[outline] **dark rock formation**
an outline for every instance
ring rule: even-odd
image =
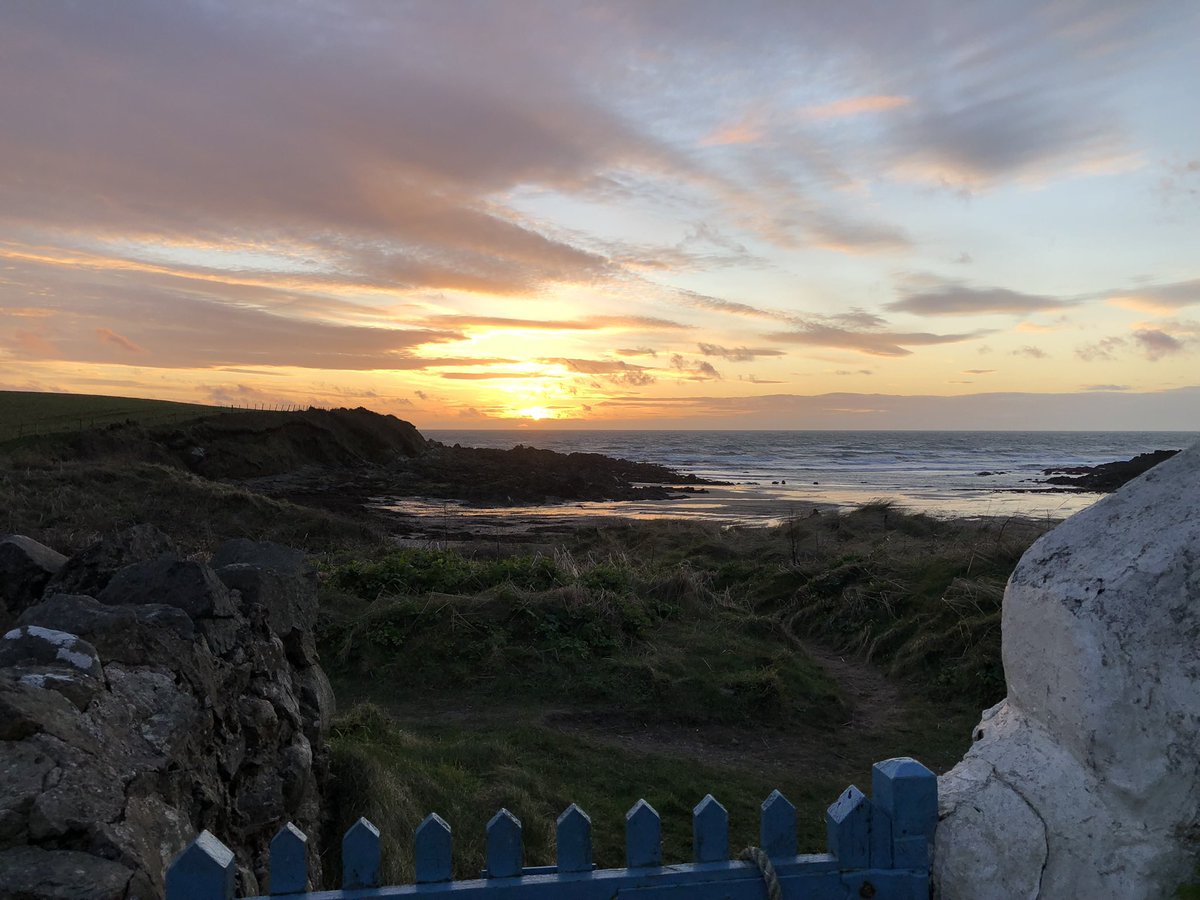
[[[1053,476],[1042,480],[1047,484],[1072,487],[1080,491],[1112,492],[1162,462],[1177,454],[1179,450],[1159,450],[1139,455],[1131,459],[1092,466],[1084,466],[1051,468],[1043,470],[1043,474]]]
[[[209,565],[162,554],[110,571],[115,561],[148,555],[163,545],[151,532],[125,533],[87,549],[63,567],[62,586],[102,586],[99,598],[49,589],[39,603],[26,603],[17,626],[0,639],[0,898],[161,898],[165,864],[204,827],[219,834],[248,866],[239,873],[244,893],[264,891],[268,840],[283,822],[291,819],[319,843],[321,788],[327,776],[326,736],[334,698],[311,645],[316,603],[315,577],[301,556],[283,547],[242,542],[224,546],[215,561],[248,591],[228,586]],[[320,857],[310,854],[311,883],[320,885]]]
[[[311,410],[287,415],[240,413],[210,418],[167,436],[166,445],[182,462],[194,471],[209,478],[246,478],[294,471],[308,466],[339,467],[362,465],[386,465],[398,459],[420,455],[428,445],[413,424],[395,417],[358,409]]]
[[[22,611],[40,598],[48,582],[63,566],[67,560],[65,556],[27,537],[20,535],[9,535],[0,540],[0,628],[5,627]]]
[[[165,554],[175,553],[177,549],[169,537],[154,526],[142,524],[127,529],[112,537],[98,541],[83,551],[71,557],[47,586],[46,593],[81,594],[96,597],[108,584],[117,571],[134,563],[147,562]]]
[[[395,496],[416,495],[463,500],[484,505],[536,504],[545,502],[666,499],[696,490],[697,486],[714,483],[655,464],[635,462],[594,453],[562,453],[519,445],[509,450],[449,447],[438,444],[427,453],[394,466],[381,492]]]

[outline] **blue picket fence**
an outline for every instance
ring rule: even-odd
[[[693,810],[693,862],[663,866],[660,815],[643,799],[625,814],[626,868],[597,870],[592,863],[591,819],[573,803],[557,820],[557,858],[554,866],[525,867],[520,820],[502,808],[486,826],[486,870],[480,879],[452,881],[452,829],[441,817],[431,813],[414,832],[415,885],[380,887],[380,831],[362,818],[344,835],[342,889],[307,894],[307,837],[290,822],[270,842],[269,896],[314,900],[347,900],[351,898],[478,894],[484,900],[609,900],[637,890],[637,896],[665,900],[724,900],[870,898],[877,900],[928,900],[932,839],[937,820],[937,781],[932,772],[911,758],[897,758],[878,763],[873,767],[871,799],[851,785],[827,810],[827,853],[797,855],[795,807],[777,790],[762,804],[758,861],[730,860],[727,811],[710,794]],[[173,861],[166,875],[166,900],[229,900],[234,897],[235,855],[206,830]]]

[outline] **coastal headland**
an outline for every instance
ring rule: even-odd
[[[310,410],[294,412],[237,412],[145,424],[134,421],[0,443],[0,535],[21,534],[70,556],[131,525],[154,525],[187,559],[206,559],[232,538],[273,541],[303,550],[317,568],[316,650],[335,691],[339,713],[329,724],[330,774],[320,814],[331,836],[362,814],[382,828],[389,881],[411,878],[408,834],[431,808],[456,822],[456,870],[470,875],[483,864],[482,823],[501,804],[523,818],[530,864],[550,860],[553,817],[572,800],[593,814],[598,864],[617,863],[621,854],[620,817],[633,800],[645,795],[663,815],[665,854],[688,857],[691,805],[710,791],[730,809],[732,843],[753,843],[759,801],[777,787],[799,806],[801,845],[821,846],[825,805],[880,758],[911,754],[941,772],[962,755],[979,711],[1005,694],[999,643],[1003,586],[1020,556],[1053,522],[1018,517],[954,519],[904,511],[885,501],[845,509],[821,504],[781,510],[755,525],[721,515],[648,518],[654,503],[734,504],[740,489],[638,462],[533,449],[481,450],[429,442],[408,422],[362,410]],[[325,872],[338,871],[336,841],[321,849]],[[619,518],[621,503],[642,512]]]

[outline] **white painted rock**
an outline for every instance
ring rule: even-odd
[[[939,780],[941,818],[935,840],[934,878],[942,900],[1088,897],[1133,899],[1171,897],[1178,885],[1193,878],[1200,856],[1200,449],[1200,444],[1175,456],[1045,535],[1024,554],[1005,591],[1002,621],[1002,648],[1008,699],[984,713],[966,758]]]

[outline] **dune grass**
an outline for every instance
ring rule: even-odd
[[[483,729],[468,726],[434,725],[411,731],[396,725],[387,713],[372,705],[360,705],[341,718],[334,730],[333,743],[338,780],[332,817],[338,834],[363,815],[382,828],[386,884],[412,881],[412,832],[429,811],[436,811],[454,827],[456,878],[475,878],[484,867],[484,835],[487,820],[501,807],[511,810],[523,823],[526,865],[553,865],[555,817],[574,801],[592,817],[595,862],[603,868],[624,865],[624,813],[643,796],[662,816],[664,859],[680,862],[691,858],[691,810],[711,790],[730,813],[732,849],[758,844],[759,804],[776,788],[800,807],[799,839],[802,846],[816,853],[824,849],[824,821],[820,813],[845,786],[828,772],[815,779],[801,771],[777,778],[696,761],[683,766],[678,756],[624,750],[589,738],[521,721]],[[336,872],[336,848],[330,846],[328,867]]]
[[[759,617],[740,595],[712,588],[708,576],[685,565],[665,566],[558,554],[554,557],[521,555],[500,559],[472,559],[453,551],[412,549],[392,553],[373,563],[352,562],[329,571],[325,607],[329,616],[324,635],[332,662],[350,677],[366,675],[383,690],[402,687],[427,697],[461,693],[468,683],[472,694],[496,698],[519,698],[592,709],[617,704],[625,714],[644,713],[686,722],[790,721],[802,716],[811,721],[830,721],[844,713],[834,685],[802,654],[796,654],[770,620]]]
[[[360,521],[270,498],[231,485],[205,479],[168,464],[116,459],[84,463],[40,461],[19,454],[0,460],[0,534],[19,532],[67,554],[83,549],[98,538],[135,524],[150,523],[162,529],[186,552],[210,551],[223,541],[235,537],[273,540],[321,553],[335,546],[345,552],[368,550],[383,541],[375,529]]]
[[[754,842],[758,802],[778,787],[799,806],[801,848],[815,853],[823,848],[823,810],[848,783],[867,781],[872,761],[911,754],[940,772],[962,756],[979,710],[1004,694],[998,654],[1001,585],[1023,550],[1045,529],[1041,522],[946,522],[877,505],[846,514],[796,519],[774,529],[724,528],[703,523],[653,522],[583,528],[550,552],[472,553],[430,546],[326,565],[323,575],[323,655],[346,711],[336,724],[333,745],[337,830],[365,814],[385,833],[386,878],[399,882],[411,877],[411,833],[427,812],[437,811],[454,824],[457,877],[474,877],[483,864],[483,824],[502,805],[514,811],[526,825],[527,864],[552,863],[554,817],[571,801],[593,815],[599,865],[620,865],[622,814],[642,795],[662,813],[666,858],[689,858],[691,807],[710,791],[730,809],[733,847]],[[849,663],[868,655],[893,678],[895,714],[863,718],[862,698],[847,696],[838,680],[805,650],[810,640],[844,649]]]

